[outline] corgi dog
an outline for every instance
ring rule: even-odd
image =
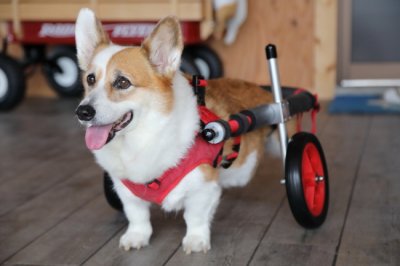
[[[85,140],[87,146],[93,153],[97,162],[110,176],[113,181],[115,190],[122,202],[124,212],[129,222],[127,229],[120,239],[120,247],[126,250],[137,249],[148,245],[152,234],[152,227],[150,219],[150,208],[151,202],[136,195],[125,183],[130,182],[138,186],[146,187],[169,170],[177,166],[194,144],[201,129],[197,100],[187,76],[179,71],[183,44],[183,39],[179,22],[175,17],[167,17],[161,20],[140,46],[122,46],[111,43],[95,14],[89,9],[82,9],[77,17],[76,26],[76,42],[78,62],[81,69],[85,94],[76,111],[80,123],[86,128]],[[226,169],[206,163],[202,163],[187,171],[182,179],[162,199],[159,204],[164,211],[177,211],[182,210],[187,229],[182,241],[183,252],[207,252],[210,248],[210,228],[223,188],[246,185],[251,178],[263,154],[267,128],[263,128],[243,135],[241,139],[241,148],[237,158],[230,167]],[[231,114],[263,104],[272,102],[272,95],[255,84],[233,79],[208,80],[205,99],[207,108],[223,119],[228,119]],[[224,143],[223,155],[232,152],[232,139]]]

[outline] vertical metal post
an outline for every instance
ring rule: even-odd
[[[282,95],[279,77],[279,72],[277,62],[277,53],[275,45],[270,44],[265,47],[268,64],[271,83],[272,91],[274,98],[275,103],[281,104],[283,100]],[[283,161],[283,166],[285,166],[286,153],[287,149],[287,143],[288,139],[284,116],[282,107],[280,110],[280,116],[282,122],[278,124],[278,128],[280,141],[281,152]]]

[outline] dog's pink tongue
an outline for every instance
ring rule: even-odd
[[[101,148],[106,144],[110,130],[112,129],[112,124],[108,125],[100,126],[91,126],[87,128],[85,136],[86,145],[88,149],[93,150],[97,150]]]

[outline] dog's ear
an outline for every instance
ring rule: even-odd
[[[108,44],[109,40],[107,35],[103,29],[100,21],[96,17],[93,11],[87,8],[80,9],[80,11],[76,21],[75,32],[75,38],[77,50],[77,54],[79,65],[82,70],[86,71],[94,53],[95,49],[101,44]]]
[[[160,74],[168,76],[172,76],[178,69],[180,65],[181,57],[183,46],[182,34],[178,18],[169,16],[160,21],[152,32],[143,42],[142,47],[146,52],[151,63]]]

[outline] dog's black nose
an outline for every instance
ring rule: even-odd
[[[93,119],[96,113],[95,109],[92,106],[88,105],[80,105],[76,110],[76,112],[75,112],[79,119],[80,120],[85,121],[89,121]]]

